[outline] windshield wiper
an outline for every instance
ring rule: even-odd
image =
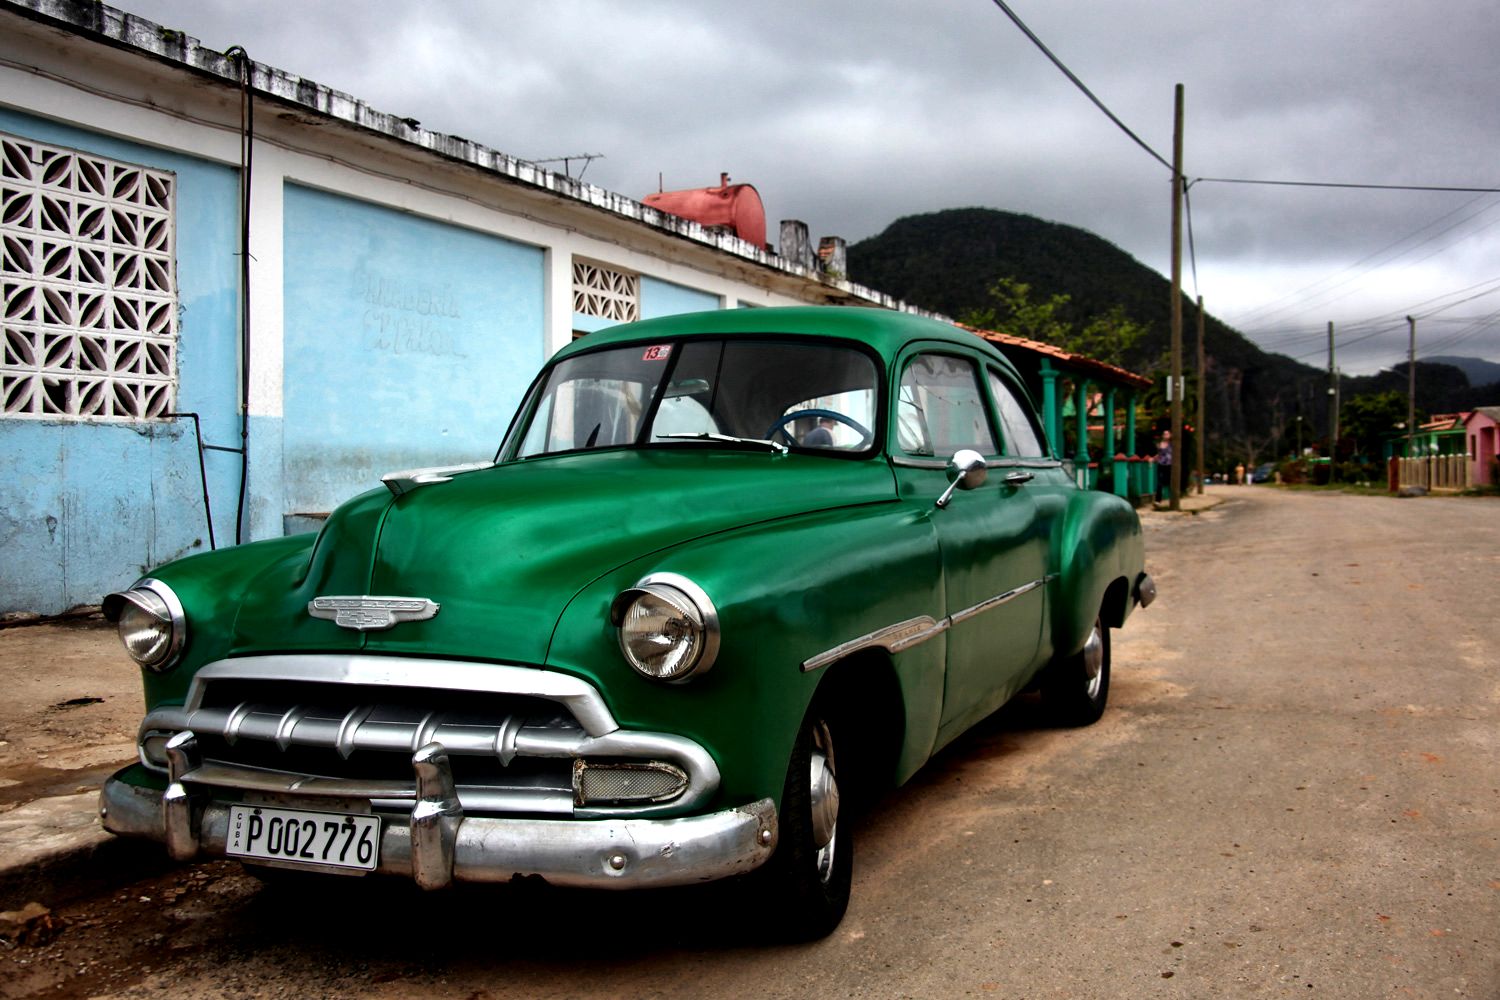
[[[789,450],[786,446],[774,441],[765,439],[754,439],[730,436],[711,432],[678,432],[658,435],[660,439],[675,439],[709,441],[734,444],[744,444],[760,446],[765,446],[777,454],[787,454]]]

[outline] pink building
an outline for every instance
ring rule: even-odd
[[[1467,454],[1470,460],[1469,481],[1471,485],[1500,485],[1500,479],[1496,472],[1496,465],[1500,460],[1500,406],[1487,406],[1464,415],[1464,426],[1467,439]]]

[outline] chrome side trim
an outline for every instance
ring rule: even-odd
[[[929,616],[918,616],[883,628],[845,642],[805,660],[800,667],[803,672],[811,672],[858,651],[869,648],[882,648],[890,652],[897,652],[897,645],[904,649],[915,643],[908,642],[914,635],[926,639],[938,623]]]
[[[1049,575],[983,601],[977,604],[950,615],[948,620],[950,624],[956,624],[995,608],[1043,586],[1056,577]]]
[[[938,620],[925,616],[909,619],[848,641],[805,660],[800,668],[804,673],[819,669],[862,649],[882,648],[893,654],[912,648],[944,632],[955,625],[1014,600],[1057,579],[1056,573],[1044,577],[990,598]]]

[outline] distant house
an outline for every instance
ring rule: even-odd
[[[1500,406],[1478,407],[1475,411],[1464,415],[1463,426],[1467,439],[1467,454],[1470,462],[1469,483],[1474,486],[1488,485],[1500,487]]]
[[[1427,421],[1421,424],[1412,436],[1410,457],[1421,458],[1463,454],[1465,450],[1464,423],[1469,414],[1462,413],[1435,414]]]

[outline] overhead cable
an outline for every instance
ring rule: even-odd
[[[1265,180],[1259,179],[1198,177],[1193,179],[1192,183],[1204,182],[1249,185],[1378,190],[1424,192],[1473,193],[1479,194],[1500,193],[1500,188],[1423,185],[1404,185],[1303,181]]]
[[[1140,147],[1161,164],[1172,171],[1172,164],[1153,149],[1108,108],[1040,39],[1003,0],[992,0],[1044,55],[1108,118]]]

